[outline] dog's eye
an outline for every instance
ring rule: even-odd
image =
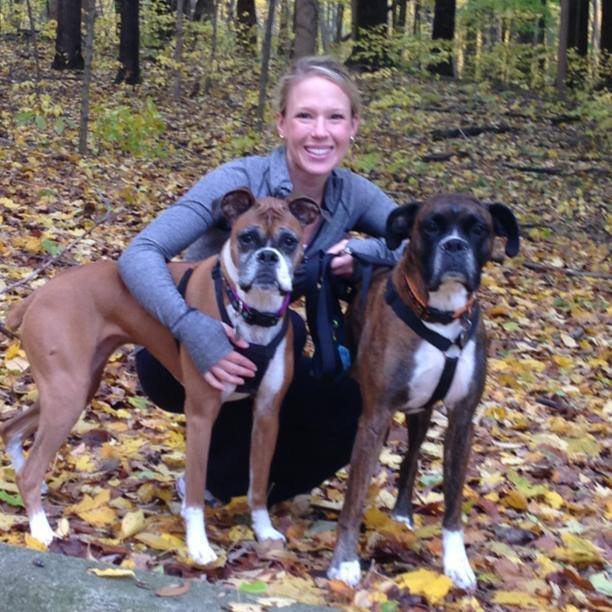
[[[246,232],[248,233],[241,234],[239,239],[242,244],[245,245],[250,245],[254,243],[256,239],[256,236],[254,232]]]
[[[485,233],[486,229],[486,227],[481,223],[475,223],[472,228],[472,234],[476,236],[481,236]]]
[[[294,249],[297,244],[297,240],[296,238],[292,236],[287,235],[282,238],[281,243],[282,247],[286,249],[286,250],[290,250]]]
[[[424,225],[424,231],[429,235],[434,235],[438,233],[440,228],[440,227],[437,221],[433,219],[429,219]]]

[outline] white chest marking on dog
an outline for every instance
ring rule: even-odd
[[[206,565],[214,561],[217,557],[210,545],[206,536],[204,516],[202,508],[192,507],[185,507],[182,511],[185,522],[187,546],[191,557],[195,562],[201,565]]]
[[[415,368],[409,381],[409,400],[406,406],[406,410],[414,410],[423,407],[431,397],[441,377],[445,362],[445,356],[441,351],[423,339],[414,355]],[[461,352],[454,344],[448,351],[448,355],[459,357],[454,377],[451,385],[444,400],[445,406],[452,407],[467,395],[473,376],[475,364],[475,342],[471,339]],[[428,302],[430,306],[443,310],[455,310],[464,306],[468,298],[467,290],[461,284],[454,282],[447,282],[442,285],[438,291],[430,294]],[[430,329],[451,340],[455,340],[463,329],[461,321],[457,320],[449,324],[422,322]]]
[[[354,560],[352,561],[346,561],[341,563],[338,569],[332,567],[327,571],[328,578],[335,580],[339,580],[353,587],[357,585],[359,581],[361,572],[360,565],[358,560]]]
[[[468,590],[475,589],[477,584],[475,575],[471,567],[465,550],[463,532],[458,530],[451,531],[443,528],[443,558],[444,572],[453,582],[458,587]]]

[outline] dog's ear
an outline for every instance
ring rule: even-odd
[[[231,224],[241,215],[255,204],[255,197],[247,187],[241,187],[225,194],[221,199],[219,207],[224,218]]]
[[[516,256],[519,251],[520,233],[518,223],[512,211],[506,206],[500,203],[488,204],[488,209],[492,217],[495,235],[506,238],[506,243],[505,252],[507,256],[512,257]]]
[[[407,238],[410,234],[420,203],[416,202],[399,206],[389,214],[386,224],[386,232],[385,236],[387,247],[391,250],[398,248],[402,241]]]
[[[288,207],[290,211],[298,220],[303,227],[313,222],[321,214],[321,210],[318,204],[310,198],[303,196],[298,196],[288,199]]]

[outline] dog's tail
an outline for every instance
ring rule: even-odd
[[[11,308],[6,318],[5,323],[6,326],[3,331],[7,331],[14,336],[20,327],[24,316],[34,296],[34,292],[21,301]]]

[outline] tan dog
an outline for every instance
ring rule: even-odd
[[[164,327],[139,305],[122,282],[114,262],[102,261],[67,271],[49,282],[11,310],[6,325],[13,330],[21,329],[21,338],[40,397],[31,407],[2,425],[0,431],[17,476],[17,484],[26,506],[32,536],[47,544],[55,537],[42,507],[41,494],[45,472],[98,386],[107,360],[116,348],[128,342],[143,345],[184,385],[186,393],[186,494],[183,507],[189,553],[198,564],[210,564],[216,557],[206,537],[203,504],[211,430],[223,402],[246,394],[236,393],[233,385],[220,392],[207,384],[187,353]],[[319,215],[319,205],[307,198],[296,198],[287,202],[272,198],[255,199],[247,189],[230,191],[220,202],[220,211],[233,227],[219,257],[211,257],[195,267],[186,289],[186,302],[218,320],[225,310],[227,320],[248,343],[272,346],[272,354],[255,395],[250,464],[249,500],[255,533],[259,539],[285,539],[271,524],[266,505],[269,471],[277,436],[279,407],[293,375],[292,329],[286,311],[292,286],[293,270],[302,257],[301,238],[303,228]],[[176,282],[190,265],[170,263],[169,268]],[[22,443],[34,433],[34,440],[26,459],[23,454]]]
[[[367,294],[362,317],[359,299],[355,299],[350,313],[353,336],[358,339],[356,369],[363,396],[363,409],[352,453],[347,493],[338,523],[338,538],[328,576],[356,586],[361,571],[357,553],[359,529],[367,492],[392,415],[398,410],[405,413],[408,427],[408,448],[400,469],[394,518],[413,529],[412,491],[417,472],[418,452],[427,432],[434,407],[439,400],[447,407],[448,425],[444,445],[444,474],[443,563],[445,573],[462,589],[476,588],[476,579],[465,552],[461,522],[462,495],[471,444],[473,415],[482,394],[486,373],[486,337],[476,298],[483,267],[490,258],[494,235],[506,237],[506,255],[515,256],[519,250],[519,228],[513,213],[502,204],[483,204],[471,196],[459,194],[443,194],[424,201],[399,207],[391,213],[387,221],[386,241],[390,249],[396,249],[404,239],[410,238],[403,257],[390,272],[377,274]]]

